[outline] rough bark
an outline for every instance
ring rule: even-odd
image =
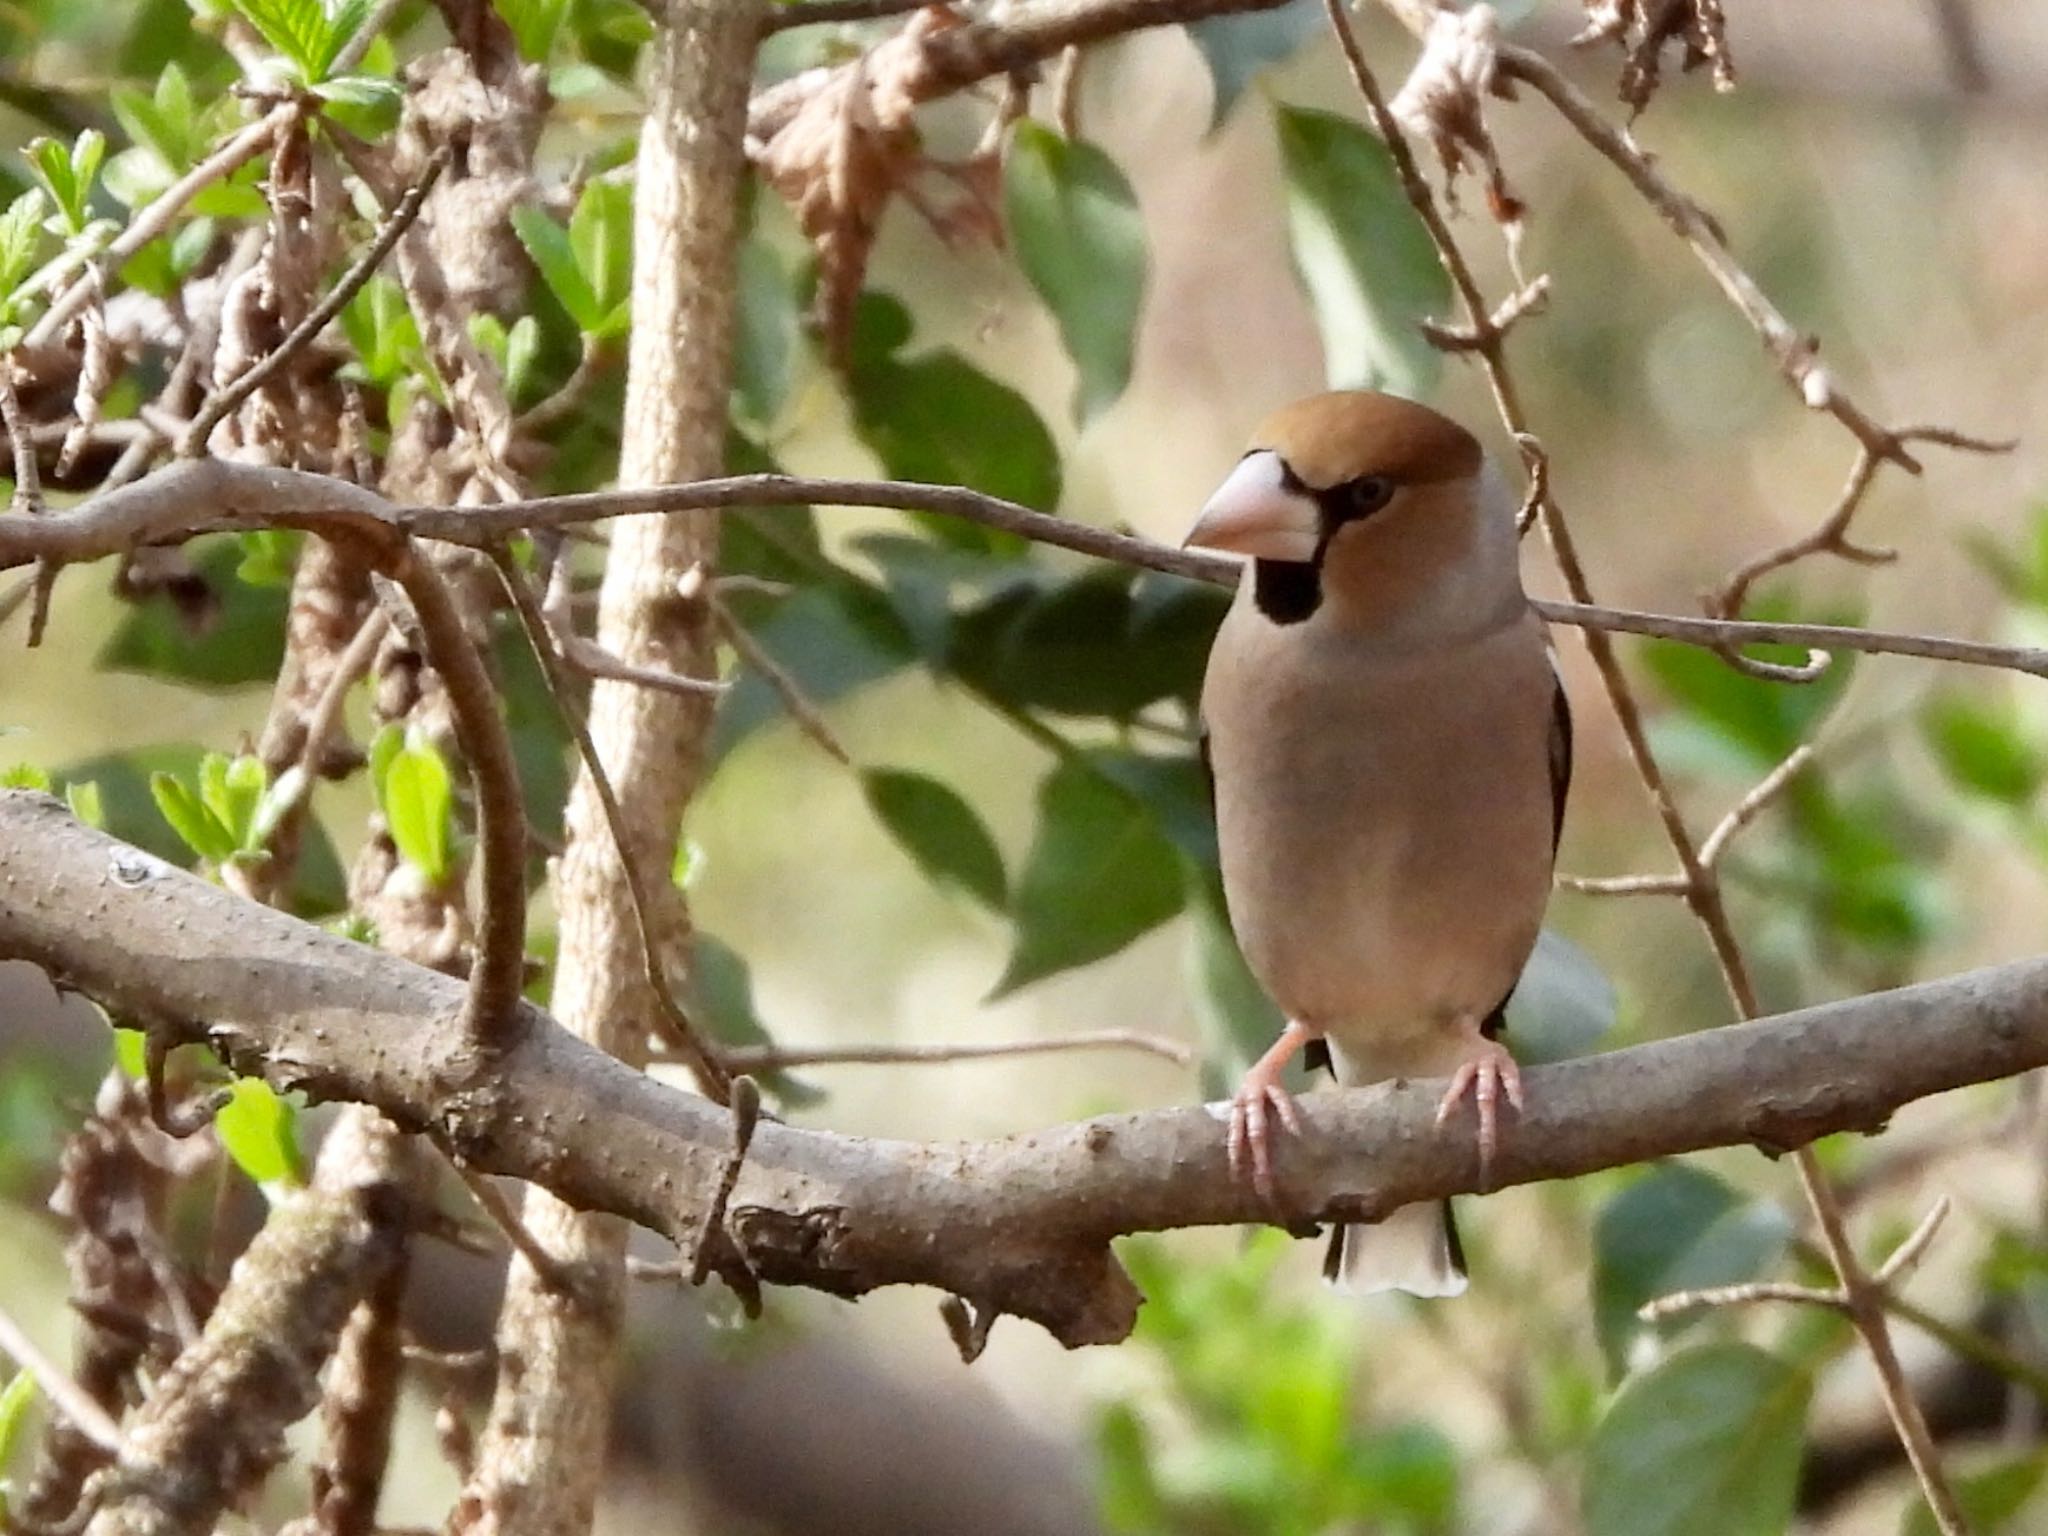
[[[627,488],[713,475],[722,468],[734,320],[734,276],[747,97],[759,17],[758,0],[679,0],[659,16],[636,180],[635,281],[620,478]],[[456,1529],[578,1536],[590,1526],[604,1468],[613,1360],[623,1301],[625,1226],[617,1217],[593,1214],[542,1189],[526,1198],[523,1225],[575,1283],[566,1289],[515,1261],[499,1328],[500,1380],[473,1477],[451,1520]],[[658,1015],[646,983],[641,933],[612,832],[587,772],[579,776],[566,814],[569,843],[556,884],[561,952],[552,1000],[558,1016],[581,1038],[637,1068]],[[601,680],[592,691],[590,731],[618,798],[626,847],[651,870],[664,872],[701,765],[711,722],[711,701]],[[640,520],[615,532],[599,604],[598,643],[629,664],[700,676],[713,671],[710,612],[678,596],[677,581],[716,554],[718,519],[703,512]],[[678,965],[688,922],[667,879],[643,881],[656,910],[649,913],[665,965]]]

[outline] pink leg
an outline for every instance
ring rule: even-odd
[[[1271,1117],[1275,1117],[1297,1135],[1302,1128],[1293,1098],[1281,1084],[1281,1075],[1288,1062],[1319,1033],[1291,1020],[1267,1052],[1248,1070],[1233,1099],[1228,1137],[1229,1164],[1235,1177],[1243,1177],[1248,1163],[1253,1187],[1266,1199],[1273,1195]]]
[[[1524,1105],[1519,1069],[1510,1052],[1498,1042],[1485,1037],[1475,1022],[1465,1019],[1459,1023],[1464,1035],[1464,1060],[1452,1075],[1450,1085],[1440,1102],[1436,1119],[1438,1126],[1445,1124],[1469,1091],[1474,1099],[1478,1122],[1478,1142],[1482,1183],[1490,1183],[1490,1169],[1498,1143],[1498,1101],[1503,1095],[1518,1112]]]

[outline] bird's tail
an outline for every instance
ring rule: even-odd
[[[1450,1201],[1403,1206],[1377,1224],[1344,1223],[1334,1227],[1324,1267],[1325,1279],[1342,1292],[1361,1293],[1400,1290],[1420,1297],[1437,1298],[1461,1295],[1467,1287],[1466,1267]]]

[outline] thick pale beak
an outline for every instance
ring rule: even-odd
[[[1305,494],[1288,488],[1285,467],[1276,451],[1259,450],[1243,458],[1208,501],[1184,542],[1184,547],[1201,547],[1265,559],[1306,563],[1314,558],[1319,540],[1318,508]]]

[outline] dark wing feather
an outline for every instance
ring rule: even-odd
[[[1553,855],[1557,849],[1563,826],[1573,767],[1573,726],[1568,697],[1558,674],[1554,654],[1550,657],[1553,688],[1552,718],[1549,739],[1549,767],[1554,811],[1553,822]]]

